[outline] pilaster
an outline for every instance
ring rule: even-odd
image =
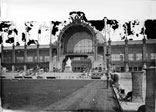
[[[125,46],[124,59],[124,66],[125,72],[128,72],[129,71],[128,58],[128,41],[126,37],[125,42]]]

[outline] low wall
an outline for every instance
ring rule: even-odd
[[[9,78],[13,78],[19,74],[18,72],[5,72],[7,73],[3,73],[2,76],[3,77]]]
[[[84,73],[59,73],[55,72],[57,73],[53,72],[44,73],[42,74],[33,76],[29,75],[31,76],[19,76],[19,73],[14,73],[11,72],[7,73],[1,76],[0,78],[15,79],[90,79],[90,77],[85,75],[81,75]]]
[[[82,73],[59,73],[51,72],[53,73],[48,72],[50,73],[44,73],[38,76],[44,77],[42,78],[47,79],[47,77],[55,77],[57,79],[73,79],[86,78],[90,78],[86,76],[83,76],[82,78]]]
[[[132,79],[132,77],[131,72],[126,72],[124,73],[116,73],[118,74],[120,79]]]

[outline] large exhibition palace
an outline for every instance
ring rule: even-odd
[[[156,55],[155,51],[156,45],[156,39],[146,40],[145,38],[141,40],[130,40],[126,39],[122,41],[111,41],[110,39],[106,40],[106,39],[100,32],[96,32],[90,25],[79,18],[75,18],[74,20],[63,28],[58,37],[58,39],[55,43],[47,45],[43,45],[17,46],[10,47],[2,46],[2,66],[7,68],[6,69],[10,71],[15,71],[27,69],[35,69],[36,66],[45,70],[43,71],[55,71],[64,72],[66,63],[68,59],[71,60],[72,72],[83,72],[85,69],[90,70],[102,68],[102,70],[107,70],[107,68],[112,68],[116,71],[122,72],[129,71],[141,71],[144,67],[155,66]]]

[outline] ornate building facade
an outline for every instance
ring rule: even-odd
[[[37,53],[37,46],[29,46],[27,47],[27,51],[25,54],[24,46],[19,46],[14,48],[14,50],[13,51],[13,47],[3,47],[2,56],[2,66],[7,68],[7,69],[11,71],[18,70],[24,70],[24,65],[28,69],[34,68],[38,65],[40,68],[49,69],[49,71],[53,71],[53,68],[57,68],[61,70],[62,72],[64,69],[65,63],[68,57],[70,57],[72,61],[72,70],[75,72],[81,72],[84,66],[86,66],[90,69],[95,68],[100,66],[104,67],[103,65],[104,59],[108,60],[110,64],[116,68],[116,71],[123,72],[127,70],[125,69],[129,69],[126,71],[139,71],[143,69],[143,67],[145,67],[156,66],[156,49],[155,51],[156,45],[156,40],[146,40],[128,41],[128,43],[124,41],[120,41],[108,42],[111,43],[107,45],[107,49],[106,53],[109,52],[109,56],[104,55],[104,53],[103,44],[99,43],[97,43],[97,47],[95,51],[95,49],[88,38],[88,37],[84,39],[80,45],[77,41],[71,38],[74,42],[70,42],[71,40],[68,40],[68,43],[72,43],[73,44],[63,44],[67,47],[63,47],[58,44],[52,45],[41,45],[39,46],[39,50]],[[87,41],[89,45],[83,45],[83,41]],[[77,46],[78,45],[81,47],[77,48]],[[83,33],[81,34],[85,35],[87,34]],[[50,53],[52,58],[50,59]],[[73,43],[77,42],[77,44]],[[71,45],[72,47],[68,47]],[[92,48],[88,48],[91,47],[92,45]],[[60,46],[59,48],[57,47]],[[26,60],[24,59],[27,58]]]
[[[73,72],[82,72],[86,68],[90,70],[92,69],[96,69],[100,67],[105,71],[109,67],[114,67],[116,71],[122,72],[133,71],[139,71],[147,67],[152,66],[156,66],[156,40],[138,40],[134,41],[130,40],[120,41],[111,41],[110,39],[106,41],[105,37],[101,34],[93,29],[89,24],[85,22],[80,19],[75,19],[70,23],[63,28],[59,35],[56,43],[48,45],[14,46],[10,47],[6,47],[2,46],[2,66],[6,68],[11,71],[31,69],[42,68],[46,71],[52,72],[56,69],[62,72],[64,71],[65,65],[68,58],[70,58],[72,62],[71,63]],[[100,41],[99,36],[101,39]]]

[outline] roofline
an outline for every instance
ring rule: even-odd
[[[141,40],[129,40],[128,43],[128,45],[142,44],[143,44],[143,41]],[[111,45],[125,45],[125,41],[124,40],[122,41],[113,41],[112,40]],[[156,44],[156,39],[148,39],[150,40],[146,40],[146,44]],[[31,45],[26,48],[28,49],[36,49],[37,47],[37,45]],[[40,45],[39,48],[49,48],[49,44],[44,44],[46,45]],[[12,46],[4,46],[4,50],[12,50]],[[24,49],[24,46],[16,46],[15,49]],[[56,47],[58,46],[56,45],[52,45]]]
[[[143,41],[141,40],[128,40],[128,45],[142,44],[143,44]],[[122,41],[113,41],[112,40],[111,45],[125,45],[125,41],[124,40]],[[148,39],[147,41],[146,39],[146,44],[152,44],[156,43],[156,39]]]

